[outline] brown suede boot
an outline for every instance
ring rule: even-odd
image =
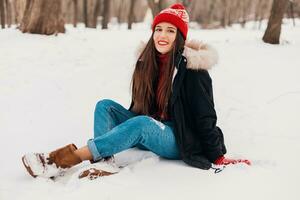
[[[44,153],[33,153],[27,154],[22,157],[22,161],[29,174],[34,177],[41,176],[39,177],[53,178],[57,176],[61,175],[69,168],[73,166],[82,162],[81,160],[74,152],[77,148],[74,144],[70,144],[66,146],[58,149],[49,153],[50,154]]]
[[[56,164],[57,167],[65,168],[69,168],[77,164],[81,163],[81,159],[74,153],[77,149],[77,148],[74,144],[70,144],[66,146],[61,148],[54,151],[49,154],[48,164],[52,164],[52,163]]]

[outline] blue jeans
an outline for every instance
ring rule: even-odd
[[[106,99],[98,102],[95,109],[94,122],[94,138],[87,141],[87,144],[94,161],[107,157],[133,147],[137,147],[142,149],[151,151],[162,157],[170,159],[180,159],[180,156],[178,148],[173,132],[172,122],[165,122],[163,123],[145,115],[138,115],[126,109],[119,104],[111,100]]]

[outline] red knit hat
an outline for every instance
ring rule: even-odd
[[[185,39],[186,39],[188,30],[188,27],[189,17],[187,12],[182,4],[176,3],[178,4],[173,4],[172,6],[163,10],[157,15],[156,15],[152,24],[152,30],[154,31],[155,26],[160,23],[163,22],[168,22],[172,24],[178,28],[182,34],[184,38]]]

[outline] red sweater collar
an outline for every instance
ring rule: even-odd
[[[167,54],[158,54],[157,57],[158,63],[160,67],[164,65],[168,62],[169,55]]]

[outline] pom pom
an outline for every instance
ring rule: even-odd
[[[175,4],[170,7],[173,9],[185,9],[183,5],[179,3]]]

